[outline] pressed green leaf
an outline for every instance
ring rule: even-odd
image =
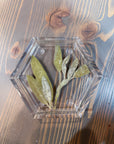
[[[65,79],[67,68],[66,66],[70,59],[70,55],[66,56],[68,57],[65,57],[62,63],[62,70],[64,78]]]
[[[62,69],[62,54],[61,49],[59,45],[55,46],[54,60],[54,65],[57,71],[60,72]]]
[[[31,61],[31,66],[33,73],[35,76],[38,82],[38,84],[39,82],[41,86],[42,84],[42,77],[44,76],[49,84],[51,91],[51,97],[53,101],[53,88],[48,76],[46,72],[43,67],[39,61],[36,57],[32,56]]]
[[[76,58],[72,63],[68,71],[68,79],[72,77],[79,63],[79,60]]]
[[[87,65],[85,64],[81,66],[75,71],[73,78],[74,77],[76,78],[81,77],[90,73],[90,72]]]
[[[47,105],[47,101],[45,99],[43,95],[42,88],[41,84],[37,83],[39,82],[31,76],[29,75],[27,75],[27,80],[30,87],[32,91],[38,100],[42,103]]]
[[[51,98],[51,90],[49,84],[44,76],[42,78],[42,88],[43,94],[45,98],[48,102],[51,106],[52,105]]]

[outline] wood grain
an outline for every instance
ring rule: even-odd
[[[45,144],[49,144],[53,143],[58,144],[72,144],[91,143],[89,144],[99,143],[114,144],[114,41],[114,0],[71,0],[73,1],[65,0],[41,0],[37,1],[35,0],[31,1],[21,0],[5,0],[0,2],[0,80],[1,78],[0,85],[0,144]],[[79,121],[73,118],[69,119],[57,119],[56,122],[53,120],[47,120],[40,122],[37,120],[33,120],[31,115],[24,105],[15,89],[13,87],[9,80],[9,76],[15,67],[27,44],[27,43],[33,36],[44,37],[42,36],[53,37],[57,36],[66,37],[72,37],[79,36],[83,41],[88,40],[88,44],[86,46],[97,65],[103,75],[97,90],[93,95],[93,100],[89,105],[89,107],[86,116]],[[70,15],[67,17],[63,17],[59,15],[60,19],[60,26],[66,27],[63,32],[58,26],[55,31],[46,20],[46,16],[51,12],[58,9],[64,11],[65,9],[69,10]],[[80,83],[72,81],[72,86]],[[73,92],[71,88],[70,98],[72,96]],[[56,75],[55,82],[56,84],[58,73]],[[67,96],[68,86],[66,92],[66,98]]]

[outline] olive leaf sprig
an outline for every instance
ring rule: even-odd
[[[75,78],[77,78],[81,77],[90,73],[90,72],[86,64],[85,64],[81,66],[77,69],[77,68],[79,64],[79,61],[76,57],[75,59],[71,64],[69,70],[67,67],[67,65],[70,59],[70,55],[66,56],[63,61],[62,58],[62,54],[60,46],[57,45],[55,48],[54,59],[54,65],[56,69],[59,73],[59,84],[56,90],[55,100],[54,102],[54,106],[56,106],[58,98],[60,94],[62,88],[67,84],[68,84],[69,81]],[[61,82],[61,72],[63,75],[63,79]],[[67,70],[67,68],[68,69],[68,73]]]
[[[67,65],[70,59],[70,55],[69,55],[63,59],[62,58],[62,54],[60,46],[56,45],[58,46],[55,46],[54,61],[54,65],[56,69],[59,73],[59,84],[56,90],[56,93],[54,98],[53,92],[53,88],[48,76],[46,72],[41,64],[37,58],[33,56],[31,58],[31,66],[33,73],[34,77],[30,75],[27,75],[27,80],[30,87],[32,91],[38,100],[42,103],[48,106],[50,109],[54,107],[55,109],[57,102],[58,98],[60,94],[62,88],[71,80],[75,78],[81,77],[91,72],[89,71],[88,67],[85,64],[81,66],[77,69],[77,68],[79,64],[79,61],[76,57],[75,59],[71,64],[68,70]],[[62,78],[62,74],[63,76],[63,81]],[[55,98],[55,100],[53,99]],[[54,103],[53,101],[54,100]]]

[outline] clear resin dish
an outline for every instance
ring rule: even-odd
[[[98,68],[83,43],[82,43],[78,37],[72,38],[39,38],[35,37],[37,38],[32,38],[32,39],[29,44],[22,56],[15,69],[11,75],[10,78],[14,86],[18,91],[25,104],[28,108],[32,114],[35,119],[50,118],[57,118],[70,117],[81,118],[83,115],[88,106],[97,87],[101,78],[101,74]],[[27,75],[32,75],[31,62],[31,56],[35,56],[40,62],[44,68],[48,75],[53,87],[54,94],[55,96],[56,89],[59,83],[59,75],[55,68],[53,63],[55,47],[57,45],[61,46],[62,53],[62,57],[64,58],[68,55],[70,55],[70,63],[76,58],[78,58],[79,62],[79,66],[85,64],[89,67],[90,73],[80,78],[73,79],[65,86],[62,89],[58,99],[56,109],[54,108],[50,109],[45,105],[38,101],[38,100],[32,91],[28,84],[27,79]],[[69,63],[68,66],[69,68]],[[62,77],[63,79],[63,74]]]

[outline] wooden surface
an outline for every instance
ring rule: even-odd
[[[0,144],[76,144],[95,144],[114,144],[114,0],[0,0]],[[69,120],[57,120],[56,122],[47,120],[41,122],[37,120],[33,120],[31,115],[19,96],[19,95],[11,83],[9,77],[14,68],[21,56],[28,42],[33,36],[37,36],[41,37],[45,36],[61,36],[66,37],[79,36],[83,40],[88,40],[89,42],[88,47],[92,56],[103,75],[103,77],[96,92],[95,92],[93,96],[93,101],[89,105],[89,107],[86,118],[85,117],[78,121],[73,119]],[[95,99],[97,95],[98,99]]]

